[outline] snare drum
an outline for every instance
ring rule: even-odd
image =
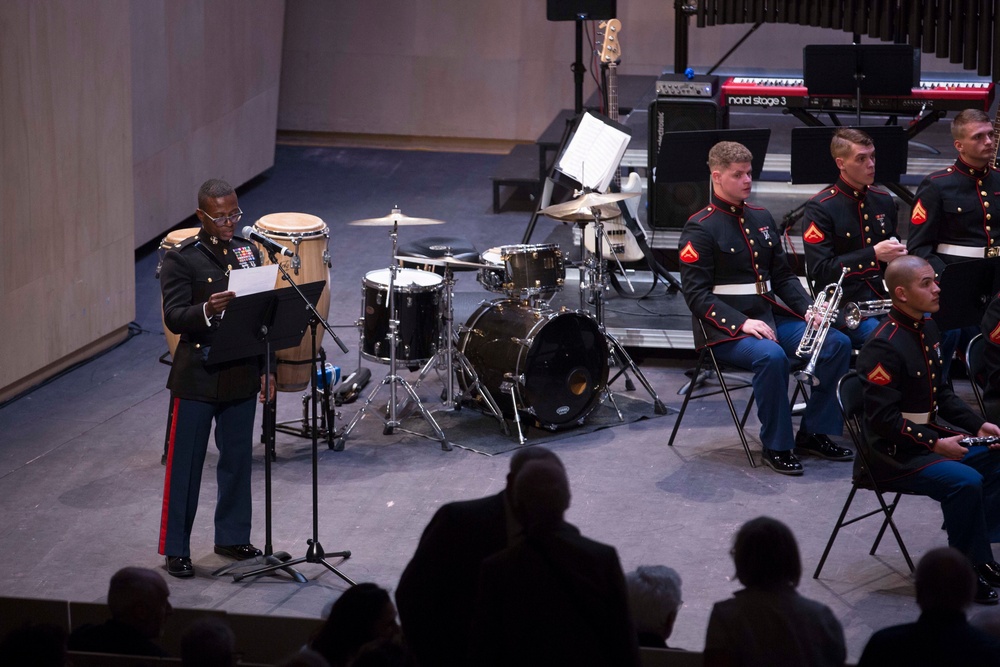
[[[398,319],[396,355],[397,361],[417,363],[423,362],[434,356],[439,344],[440,306],[444,280],[437,274],[415,269],[397,268],[393,286],[393,296]],[[362,354],[366,359],[387,363],[391,360],[388,342],[390,314],[388,304],[390,268],[368,272],[363,280]]]
[[[327,283],[315,308],[324,319],[328,316],[330,301],[330,273],[329,232],[327,226],[320,217],[303,213],[286,212],[264,215],[253,226],[255,231],[292,250],[295,255],[290,258],[281,256],[279,261],[295,282],[300,285],[317,281]],[[312,366],[312,335],[305,335],[298,346],[277,351],[277,389],[283,391],[299,391],[309,386]],[[276,288],[290,287],[279,272],[276,281]],[[261,246],[260,251],[264,265],[271,264],[270,258]],[[317,349],[321,345],[324,328],[317,327]]]
[[[515,300],[501,300],[481,305],[468,321],[460,337],[459,348],[506,417],[513,418],[515,410],[530,414],[541,426],[551,429],[578,424],[597,406],[607,382],[609,370],[607,342],[594,318],[583,311],[557,311],[527,307]],[[465,392],[471,382],[464,372],[458,376]]]
[[[489,266],[480,270],[478,281],[490,291],[505,294],[512,298],[524,300],[539,299],[547,302],[563,287],[565,276],[565,268],[560,249],[558,244],[544,244],[528,245],[521,244],[502,246],[488,250],[481,255],[481,262]]]
[[[158,248],[158,262],[155,276],[158,280],[164,257],[167,252],[172,250],[177,247],[180,243],[186,239],[196,235],[201,229],[199,226],[194,228],[185,228],[174,230],[167,234],[161,241]],[[172,358],[175,353],[181,335],[173,333],[168,328],[163,320],[163,327],[169,352]],[[161,322],[163,319],[163,315],[162,292],[161,295]]]

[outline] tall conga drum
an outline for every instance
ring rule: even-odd
[[[156,277],[158,280],[163,260],[167,252],[171,251],[175,248],[183,241],[188,238],[196,235],[201,229],[199,226],[192,228],[185,228],[174,230],[167,234],[161,241],[157,251],[159,258],[156,270]],[[163,311],[162,292],[161,295],[161,318],[169,352],[172,358],[174,355],[179,341],[180,335],[172,332],[166,327]]]
[[[330,301],[330,276],[329,229],[321,218],[306,213],[285,212],[265,215],[252,225],[255,231],[294,251],[294,257],[279,256],[279,261],[295,282],[300,285],[322,280],[326,284],[315,308],[324,319],[328,316]],[[308,330],[299,346],[277,351],[277,389],[281,391],[300,391],[309,386],[312,367],[312,335]],[[276,281],[276,288],[289,288],[279,271]],[[321,345],[324,329],[321,325],[317,330],[317,351]],[[259,248],[265,265],[271,263],[265,248]]]

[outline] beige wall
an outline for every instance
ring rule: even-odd
[[[221,176],[237,187],[273,166],[284,10],[283,0],[133,0],[131,16],[133,91],[131,113],[134,128],[135,246],[163,236],[164,232],[194,213],[197,187],[208,178]]]
[[[0,4],[0,242],[4,250],[0,258],[0,356],[0,398],[11,384],[118,330],[134,318],[132,143],[129,0],[8,0]]]
[[[295,0],[287,5],[278,128],[282,130],[519,140],[534,140],[558,110],[574,106],[574,83],[570,68],[575,52],[573,23],[546,21],[546,0]],[[673,67],[674,19],[673,0],[617,0],[618,16],[622,23],[622,74],[655,74]],[[746,71],[784,70],[801,71],[802,47],[809,43],[849,43],[850,36],[839,31],[766,23],[724,65],[727,69]],[[691,19],[689,64],[700,72],[707,71],[751,26],[747,25],[697,29]],[[930,56],[924,56],[925,71],[962,71]],[[585,97],[595,89],[588,72]],[[585,60],[591,51],[585,37]]]
[[[197,188],[206,178],[220,176],[239,186],[273,166],[284,11],[283,0],[2,0],[0,8],[0,144],[0,282],[0,401],[25,389],[71,363],[119,340],[135,313],[134,248],[161,236],[193,213]]]

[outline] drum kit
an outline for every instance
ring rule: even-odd
[[[362,316],[358,321],[361,357],[389,366],[385,378],[375,386],[347,426],[333,437],[331,411],[324,405],[323,426],[333,448],[340,449],[359,421],[369,412],[378,393],[387,386],[390,395],[382,417],[386,435],[401,427],[400,414],[412,404],[433,430],[433,438],[446,450],[451,450],[444,433],[415,390],[433,369],[443,380],[442,400],[449,409],[458,409],[468,400],[496,418],[504,434],[511,434],[505,418],[515,421],[520,443],[526,442],[520,418],[525,414],[539,427],[553,430],[580,425],[606,395],[622,418],[608,385],[630,368],[652,398],[657,415],[667,410],[621,344],[605,330],[603,296],[608,287],[602,219],[619,214],[616,202],[638,193],[587,193],[567,202],[547,207],[541,213],[556,220],[580,224],[595,223],[597,249],[580,267],[581,309],[551,308],[550,301],[564,286],[566,263],[558,244],[499,245],[477,255],[459,239],[439,238],[405,252],[397,251],[398,227],[444,224],[440,219],[409,217],[395,207],[388,216],[351,221],[352,226],[391,227],[392,260],[387,268],[367,272],[362,279]],[[325,317],[329,311],[329,230],[319,217],[298,213],[277,213],[261,217],[253,227],[260,233],[294,249],[294,257],[280,260],[304,282],[323,280],[327,283],[316,309]],[[482,303],[463,326],[454,327],[454,271],[477,271],[477,281],[496,298]],[[306,340],[301,347],[278,352],[277,389],[297,392],[309,385],[313,360]],[[161,254],[198,230],[194,228],[175,231],[161,242]],[[413,385],[399,373],[400,367],[421,370]],[[585,291],[594,307],[594,315],[583,307]],[[610,367],[621,367],[609,383]]]
[[[607,288],[606,260],[592,258],[592,264],[581,268],[581,287],[594,295],[595,315],[583,309],[551,308],[549,302],[564,286],[566,266],[558,244],[506,245],[492,248],[475,257],[459,256],[445,238],[420,248],[420,256],[397,252],[398,226],[437,224],[437,220],[407,217],[396,209],[388,216],[351,222],[357,226],[392,226],[392,262],[389,268],[368,272],[363,279],[363,309],[360,321],[361,353],[366,359],[390,365],[385,379],[373,389],[362,406],[338,437],[338,449],[368,411],[378,392],[387,385],[391,392],[383,419],[386,434],[400,427],[399,414],[412,403],[432,428],[443,449],[451,449],[438,424],[420,401],[415,388],[435,369],[444,382],[442,397],[449,409],[459,409],[466,399],[498,419],[502,432],[510,434],[505,418],[514,420],[520,444],[526,442],[520,418],[528,415],[538,427],[554,430],[580,425],[606,395],[622,418],[608,385],[611,364],[630,369],[651,395],[656,413],[666,414],[666,408],[619,342],[604,329],[603,293]],[[572,201],[542,209],[542,213],[557,220],[595,222],[602,232],[601,219],[618,213],[615,203],[636,193],[587,193]],[[477,271],[477,281],[497,298],[483,302],[463,326],[454,327],[454,271]],[[399,363],[411,368],[424,364],[413,385],[398,374]],[[397,402],[396,387],[405,390],[403,402]],[[602,258],[599,233],[595,258]],[[408,266],[443,270],[438,273]]]

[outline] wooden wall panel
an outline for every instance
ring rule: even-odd
[[[570,69],[575,53],[573,22],[547,22],[544,0],[381,0],[375,3],[352,0],[296,0],[287,5],[278,128],[284,130],[533,141],[560,109],[574,106],[574,83]],[[674,3],[663,0],[618,0],[618,15],[622,22],[623,74],[653,74],[673,69]],[[764,24],[722,65],[727,70],[749,72],[801,71],[802,48],[809,43],[849,43],[851,36],[840,31],[781,24]],[[691,19],[689,64],[702,74],[751,28],[751,24],[698,29]],[[961,73],[961,67],[924,55],[925,71]],[[591,71],[590,42],[584,37],[584,65]],[[596,87],[588,70],[584,93],[587,97]]]
[[[5,250],[0,258],[0,357],[0,397],[16,382],[123,328],[134,316],[131,82],[129,0],[10,0],[0,4],[0,156],[0,242]]]
[[[133,78],[132,121],[134,128],[135,246],[163,236],[165,232],[195,212],[197,187],[209,177],[223,177],[237,187],[273,166],[285,2],[278,0],[137,0],[132,3]]]

